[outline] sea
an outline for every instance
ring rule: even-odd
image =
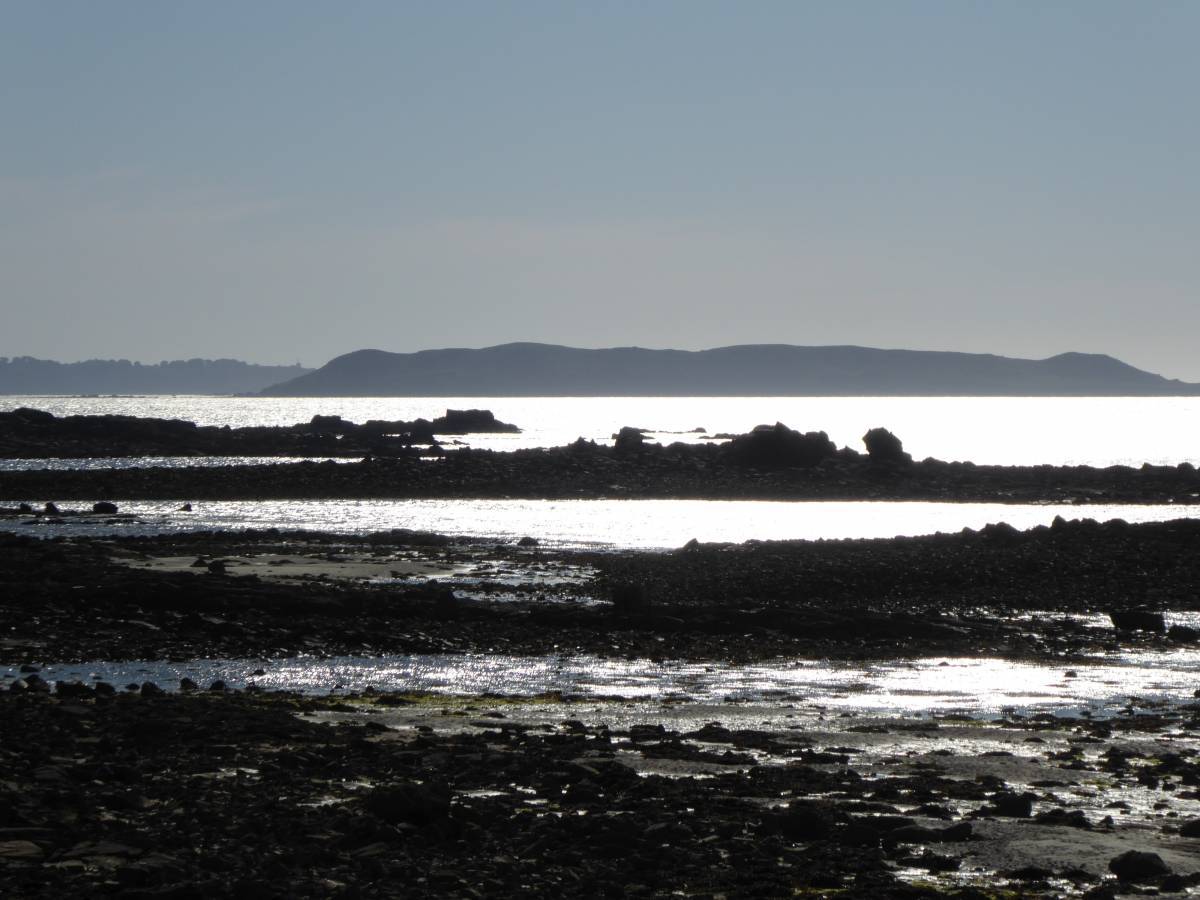
[[[521,429],[520,433],[446,436],[446,444],[499,451],[560,446],[580,438],[608,444],[623,425],[646,429],[648,440],[700,444],[778,421],[802,431],[825,431],[836,444],[862,450],[861,436],[872,427],[888,427],[914,457],[1001,465],[1122,466],[1200,464],[1200,398],[908,397],[755,397],[431,398],[387,397],[279,398],[191,396],[8,396],[0,398],[0,411],[29,406],[61,416],[110,414],[181,419],[212,426],[283,426],[310,421],[314,415],[338,415],[350,421],[433,419],[449,409],[483,408]],[[508,540],[531,535],[550,546],[655,549],[670,549],[692,540],[730,542],[749,540],[875,538],[959,531],[1001,521],[1022,529],[1050,523],[1056,517],[1138,522],[1187,517],[1200,513],[1200,496],[1188,495],[1169,505],[1068,506],[1045,504],[607,500],[237,501],[193,503],[191,512],[181,512],[186,496],[159,502],[118,502],[129,518],[15,525],[39,534],[116,532],[127,534],[271,527],[337,531],[354,534],[397,527]],[[113,459],[0,459],[0,471],[51,468],[167,467],[296,462],[269,458],[138,457]]]
[[[899,436],[913,457],[1003,465],[1111,466],[1200,464],[1200,398],[897,397],[267,398],[192,396],[0,396],[0,411],[29,406],[59,415],[113,414],[190,420],[202,425],[293,425],[320,415],[339,415],[350,421],[433,419],[449,409],[483,408],[522,429],[516,434],[446,436],[446,445],[498,450],[554,447],[582,438],[608,444],[623,425],[645,429],[650,441],[699,443],[779,422],[802,431],[825,431],[836,444],[862,450],[862,434],[881,426]],[[1200,652],[1181,651],[1121,653],[1095,660],[1089,679],[1068,678],[1055,666],[984,659],[885,660],[851,664],[789,659],[752,666],[699,665],[685,661],[479,655],[107,662],[67,665],[45,660],[50,677],[174,683],[182,676],[320,693],[360,689],[368,685],[448,694],[502,693],[535,696],[550,689],[585,697],[624,698],[610,713],[658,717],[669,709],[694,709],[703,717],[735,700],[760,721],[785,726],[800,705],[889,715],[954,710],[980,715],[1011,708],[1071,715],[1118,715],[1134,694],[1157,701],[1188,697],[1200,674]],[[137,503],[116,497],[121,516],[10,520],[3,527],[35,534],[142,534],[255,528],[310,529],[353,534],[401,527],[509,541],[530,535],[546,546],[669,551],[690,540],[740,542],[745,540],[875,538],[957,531],[1003,521],[1023,529],[1048,524],[1056,517],[1155,521],[1200,515],[1200,495],[1187,495],[1163,505],[978,504],[974,503],[639,500],[351,500],[193,502],[191,511],[179,509],[189,498]],[[0,470],[280,463],[278,459],[181,457],[72,460],[0,460]],[[1175,611],[1190,624],[1200,625],[1196,612]],[[0,682],[18,677],[18,671],[0,669]],[[1101,615],[1094,627],[1110,627]]]

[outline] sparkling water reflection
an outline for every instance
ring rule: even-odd
[[[103,680],[119,685],[150,680],[169,688],[186,676],[203,685],[220,678],[233,688],[253,683],[264,688],[319,694],[377,689],[462,696],[493,694],[522,697],[553,693],[587,699],[672,700],[703,704],[746,702],[815,705],[838,711],[905,713],[960,711],[985,715],[1011,709],[1026,713],[1042,711],[1112,715],[1129,706],[1190,697],[1200,671],[1200,652],[1176,651],[1108,657],[1074,669],[996,659],[944,658],[848,664],[806,660],[790,660],[740,666],[718,663],[609,659],[592,656],[422,655],[382,657],[295,658],[279,660],[198,660],[183,662],[92,662],[76,665],[48,665],[41,674],[49,680]],[[14,668],[2,675],[7,681],[19,676]]]
[[[246,466],[284,464],[304,462],[332,462],[341,464],[361,462],[361,458],[295,457],[232,456],[228,457],[201,456],[164,456],[160,457],[93,457],[61,459],[55,458],[32,458],[0,459],[0,472],[49,470],[56,471],[106,469],[150,468],[203,468],[225,466]]]
[[[704,542],[740,542],[751,540],[878,538],[978,529],[989,523],[1006,522],[1021,530],[1051,523],[1057,515],[1067,519],[1092,518],[1102,521],[1119,518],[1131,523],[1200,516],[1200,506],[1102,505],[1079,506],[910,502],[798,502],[669,500],[589,500],[567,501],[505,500],[340,500],[196,502],[190,512],[180,511],[181,501],[117,501],[122,513],[133,517],[15,518],[3,524],[6,529],[41,535],[78,534],[84,535],[177,533],[197,530],[300,529],[359,534],[399,528],[510,541],[529,535],[548,546],[660,549],[677,548],[694,538]],[[90,509],[90,501],[74,504],[78,509]]]

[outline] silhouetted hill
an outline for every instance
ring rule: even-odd
[[[441,349],[406,354],[363,349],[335,358],[320,369],[262,391],[269,396],[823,396],[1124,395],[1197,395],[1200,386],[1163,378],[1102,355],[1067,353],[1039,361],[980,354],[876,349],[851,346],[803,347],[784,345],[741,345],[701,351],[655,350],[638,348],[584,349],[533,343],[512,343],[481,349]]]
[[[126,360],[91,360],[74,363],[64,363],[27,357],[0,358],[0,394],[227,394],[255,392],[286,379],[301,376],[314,370],[298,366],[263,366],[230,359],[209,360],[197,359],[163,362],[147,365]]]

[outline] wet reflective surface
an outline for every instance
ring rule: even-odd
[[[200,530],[278,529],[327,531],[353,535],[399,528],[510,541],[531,535],[549,546],[599,546],[646,549],[674,549],[693,539],[703,542],[741,542],[749,540],[884,538],[978,529],[989,523],[1006,522],[1021,530],[1051,523],[1054,518],[1107,520],[1119,518],[1131,523],[1200,516],[1200,505],[1086,505],[938,503],[934,502],[810,502],[663,500],[400,500],[209,501],[192,503],[192,511],[180,511],[183,501],[117,501],[122,517],[8,517],[3,524],[4,529],[40,535],[166,534]],[[90,510],[90,500],[62,506]]]
[[[295,457],[231,456],[224,457],[209,456],[160,456],[156,457],[95,457],[64,459],[44,458],[0,459],[0,471],[31,471],[46,470],[57,471],[101,469],[162,468],[208,468],[226,466],[249,466],[311,462],[320,463],[328,461],[341,464],[361,462],[361,458]]]
[[[263,688],[318,694],[372,689],[465,696],[490,694],[530,697],[553,693],[586,699],[611,698],[700,705],[749,702],[775,708],[777,716],[796,703],[838,711],[901,714],[963,713],[978,716],[1010,711],[1099,716],[1115,715],[1131,706],[1190,697],[1200,680],[1200,652],[1184,651],[1117,655],[1070,668],[993,659],[944,658],[852,664],[797,660],[738,666],[714,663],[608,659],[593,656],[419,655],[388,657],[293,658],[277,660],[199,660],[180,662],[98,662],[44,667],[46,680],[106,681],[119,685],[152,681],[170,687],[186,676],[203,685],[220,678],[233,688],[253,683]],[[6,681],[19,676],[15,668],[3,672]]]

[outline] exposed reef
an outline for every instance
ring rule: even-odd
[[[648,443],[637,429],[622,429],[613,448],[581,439],[565,447],[501,452],[466,448],[450,450],[434,461],[407,454],[372,455],[355,464],[312,463],[182,468],[145,467],[116,470],[45,470],[0,473],[0,500],[152,499],[459,498],[664,498],[813,500],[929,500],[1026,503],[1200,503],[1200,474],[1189,462],[1173,466],[1002,466],[910,459],[898,438],[881,428],[867,433],[868,454],[834,446],[824,432],[800,433],[777,423],[721,443]],[[332,445],[362,453],[357,437],[340,440],[330,427],[314,435],[311,426],[299,426],[293,453]]]
[[[201,426],[182,420],[114,415],[87,415],[58,417],[40,410],[24,408],[0,413],[0,458],[64,458],[154,456],[350,456],[383,455],[408,451],[412,446],[437,444],[437,436],[476,433],[519,433],[519,427],[498,421],[489,410],[447,410],[445,415],[431,420],[398,421],[372,420],[358,425],[335,415],[313,417],[310,422],[286,426],[223,427]]]
[[[446,652],[547,653],[743,661],[776,657],[861,658],[948,654],[1055,660],[1118,649],[1122,646],[1176,648],[1194,645],[1200,634],[1183,624],[1165,628],[1162,610],[1200,610],[1200,521],[1135,524],[1061,521],[1023,533],[1001,524],[970,533],[884,540],[755,542],[739,545],[690,545],[674,553],[550,551],[527,542],[506,544],[393,531],[362,538],[306,533],[208,533],[138,538],[44,540],[0,534],[0,621],[8,623],[0,650],[3,661],[227,657]],[[1099,628],[1071,614],[1116,614]]]

